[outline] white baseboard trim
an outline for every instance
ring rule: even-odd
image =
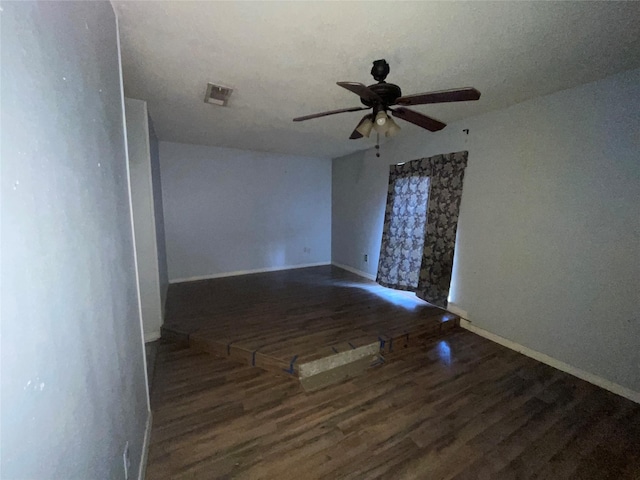
[[[468,320],[469,317],[467,312],[459,307],[455,304],[448,302],[446,310],[449,312],[459,316],[462,319]]]
[[[144,334],[144,343],[147,343],[152,342],[158,340],[161,336],[161,332],[159,331],[152,331],[154,332],[149,332]]]
[[[276,271],[289,270],[313,267],[330,265],[330,262],[319,262],[314,263],[263,268],[260,269],[244,270],[229,272],[190,277],[170,279],[169,283],[171,284],[194,281],[204,280],[228,277],[252,274],[272,272]]]
[[[148,415],[145,432],[140,463],[138,476],[138,480],[145,480],[147,461],[148,463],[148,454],[149,450],[151,433],[152,425],[152,412],[148,410]]]
[[[349,266],[334,262],[331,262],[332,265],[360,276],[368,279],[374,281],[376,280],[376,276]]]
[[[575,367],[540,352],[536,351],[478,327],[467,320],[461,318],[460,323],[461,327],[508,348],[562,371],[630,400],[636,403],[640,403],[640,393],[632,390],[598,376]]]

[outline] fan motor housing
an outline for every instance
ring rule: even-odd
[[[368,86],[368,88],[376,93],[382,100],[384,106],[394,105],[397,99],[402,96],[401,89],[397,85],[389,83],[382,82]],[[377,102],[368,100],[361,98],[361,102],[365,105],[369,107],[376,106]]]

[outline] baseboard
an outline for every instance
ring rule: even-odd
[[[138,480],[145,480],[147,462],[148,460],[148,454],[150,443],[152,424],[152,412],[149,410],[146,426],[141,456],[138,476]]]
[[[376,280],[376,276],[360,270],[356,269],[352,267],[335,262],[331,262],[331,264],[337,267],[355,274],[357,275],[368,279],[374,281]]]
[[[455,304],[449,302],[447,305],[446,310],[449,312],[459,316],[459,317],[463,319],[468,320],[468,313],[464,310],[459,307]]]
[[[158,329],[158,331],[149,332],[144,334],[144,343],[147,343],[152,342],[157,340],[161,338],[161,333]]]
[[[536,351],[478,327],[467,320],[461,318],[460,326],[465,329],[470,331],[501,345],[562,371],[637,403],[640,403],[640,393],[627,388],[598,376],[575,367],[540,352]]]
[[[330,262],[319,262],[315,263],[293,265],[247,270],[243,270],[198,276],[181,278],[172,279],[168,282],[171,284],[220,278],[245,275],[260,273],[264,273],[277,271],[299,269],[313,267],[330,265]]]

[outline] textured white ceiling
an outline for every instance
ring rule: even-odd
[[[202,2],[168,1],[140,2],[114,1],[120,24],[125,90],[127,96],[147,100],[160,140],[325,157],[335,157],[373,146],[374,139],[347,140],[351,132],[364,112],[354,112],[296,123],[291,118],[327,110],[361,105],[357,96],[335,85],[336,80],[375,83],[369,73],[372,61],[384,57],[392,67],[387,81],[398,84],[406,94],[473,85],[483,93],[480,101],[415,107],[420,111],[448,123],[640,66],[640,2],[289,2]],[[210,105],[203,102],[207,81],[235,88],[227,108]],[[438,135],[398,120],[402,130],[399,135]]]

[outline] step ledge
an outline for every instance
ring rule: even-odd
[[[299,365],[299,376],[301,379],[313,376],[342,366],[359,360],[368,356],[373,356],[378,354],[380,349],[380,345],[377,341],[368,345],[349,350]]]

